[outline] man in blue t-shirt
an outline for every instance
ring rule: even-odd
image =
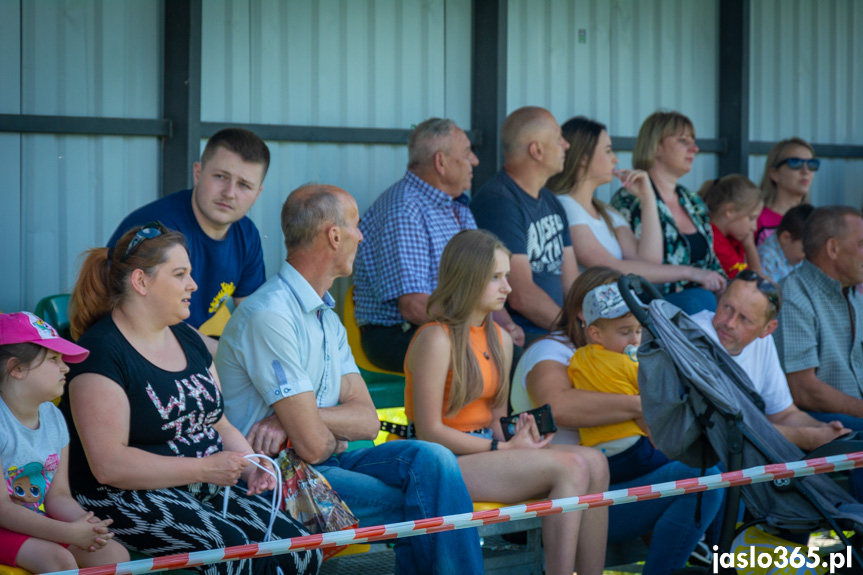
[[[155,220],[184,234],[189,248],[193,278],[199,287],[192,295],[188,323],[205,335],[219,335],[230,314],[225,302],[231,296],[235,305],[262,285],[266,279],[259,232],[254,224],[246,215],[260,194],[269,163],[270,156],[268,147],[257,135],[245,129],[229,128],[218,132],[210,138],[199,162],[193,165],[194,189],[176,192],[137,209],[124,219],[107,243],[110,248],[130,229]],[[215,354],[215,341],[205,337],[211,352]]]
[[[470,206],[478,227],[495,233],[512,253],[510,283],[513,289],[506,303],[514,321],[523,328],[529,340],[548,331],[560,311],[564,296],[578,275],[577,265],[571,242],[565,211],[553,193],[544,186],[549,177],[562,172],[568,143],[562,136],[560,127],[549,111],[538,107],[523,107],[513,112],[506,118],[501,131],[505,160],[503,168],[477,192]]]

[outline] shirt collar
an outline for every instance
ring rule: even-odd
[[[827,293],[842,293],[842,286],[840,281],[833,278],[828,275],[820,268],[807,259],[804,259],[800,268],[800,271],[810,276],[814,284]]]
[[[424,192],[434,205],[441,206],[448,206],[455,201],[466,206],[469,205],[469,196],[464,192],[456,198],[452,198],[449,194],[430,184],[417,176],[409,170],[407,170],[404,179],[417,188]]]
[[[305,313],[310,313],[320,310],[335,307],[335,301],[327,291],[322,299],[306,279],[289,263],[285,260],[280,269],[279,276],[284,285],[293,293]]]

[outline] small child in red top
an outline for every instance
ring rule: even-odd
[[[759,188],[745,176],[738,174],[733,174],[704,183],[699,193],[708,208],[714,239],[714,250],[724,270],[731,280],[743,269],[749,269],[761,274],[761,266],[754,239],[754,233],[757,226],[757,220],[763,206]]]

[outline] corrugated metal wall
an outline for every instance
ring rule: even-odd
[[[447,116],[468,129],[470,121],[471,51],[471,0],[326,0],[318,2],[303,0],[212,0],[205,3],[202,69],[202,120],[210,121],[388,128],[407,128],[431,116]],[[261,231],[267,271],[273,274],[285,257],[282,237],[277,216],[288,193],[305,182],[318,181],[342,186],[356,197],[362,213],[382,191],[403,175],[407,161],[406,146],[269,143],[273,157],[263,192],[250,213]]]
[[[752,140],[775,141],[794,136],[801,137],[811,142],[863,145],[863,35],[863,3],[858,0],[756,0],[752,4],[750,119],[750,136]],[[812,185],[812,202],[819,205],[838,203],[860,207],[863,201],[863,159],[833,159],[824,162]],[[761,181],[766,156],[752,156],[749,164],[752,180]]]
[[[203,5],[202,119],[206,121],[406,128],[432,115],[448,116],[469,127],[471,83],[471,0],[207,0]],[[643,118],[659,107],[678,109],[693,119],[699,137],[717,137],[718,49],[718,0],[509,0],[508,111],[527,104],[546,106],[562,121],[581,113],[608,124],[611,134],[634,137]],[[0,134],[0,168],[5,176],[0,211],[13,216],[0,229],[0,269],[21,271],[0,285],[0,309],[32,308],[42,296],[68,290],[74,280],[76,256],[87,247],[102,244],[124,214],[158,196],[159,144],[155,138],[98,137]],[[136,118],[160,118],[163,2],[148,0],[0,0],[0,113],[114,116]],[[858,0],[752,0],[752,40],[751,139],[771,141],[794,135],[820,142],[863,145],[863,68],[858,64],[863,56],[863,4]],[[263,194],[250,213],[263,234],[266,266],[273,273],[284,256],[277,213],[288,191],[311,179],[343,186],[356,196],[362,211],[405,170],[406,151],[403,146],[272,143],[273,161]],[[826,160],[813,185],[815,203],[862,203],[863,160]],[[716,156],[702,153],[684,183],[693,188],[717,175]],[[759,180],[765,158],[751,158],[751,179]],[[622,153],[621,166],[630,165],[630,154]]]
[[[159,177],[159,141],[151,138],[32,135],[0,134],[0,165],[5,176],[0,208],[7,214],[18,214],[2,229],[2,270],[20,270],[2,284],[0,310],[31,309],[43,296],[69,291],[77,274],[76,259],[84,249],[103,244],[121,218],[135,207],[157,197]],[[151,118],[161,117],[161,89],[162,3],[148,0],[82,0],[58,2],[52,0],[4,1],[0,2],[2,68],[0,72],[0,113]],[[21,246],[19,251],[4,246]]]
[[[692,118],[698,137],[717,137],[718,49],[718,0],[615,0],[598,2],[593,0],[510,0],[508,13],[507,96],[508,112],[527,104],[547,107],[561,123],[576,115],[584,115],[606,124],[612,135],[635,137],[643,119],[658,108],[676,109]],[[700,154],[691,172],[680,182],[696,190],[704,180],[716,178],[717,162],[713,154]],[[621,167],[631,167],[631,153],[620,153]],[[614,190],[610,184],[599,191],[599,197],[607,199]]]

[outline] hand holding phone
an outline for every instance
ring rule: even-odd
[[[546,404],[542,406],[525,412],[533,416],[539,433],[544,436],[550,433],[555,433],[557,430],[552,414],[550,404]],[[516,425],[520,414],[513,414],[513,415],[500,418],[501,426],[504,437],[507,442],[516,432]]]

